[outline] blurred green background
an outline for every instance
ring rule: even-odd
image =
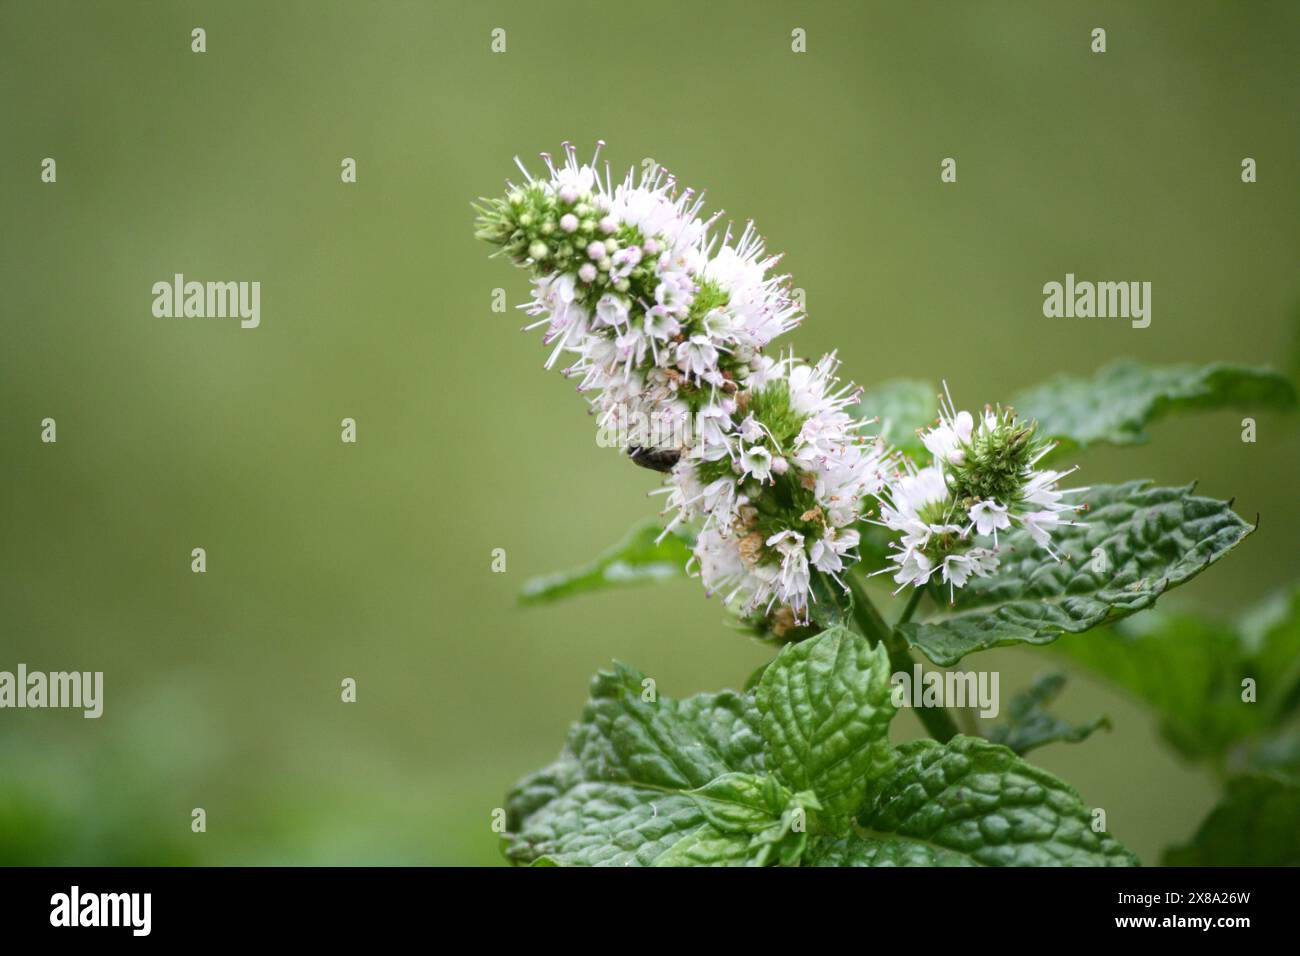
[[[11,863],[499,863],[490,815],[514,780],[557,753],[592,673],[615,656],[642,668],[673,696],[739,684],[769,652],[734,633],[694,581],[522,611],[513,598],[528,576],[584,562],[652,509],[654,478],[601,447],[570,382],[542,371],[542,347],[490,307],[493,288],[522,303],[526,278],[472,239],[470,199],[500,190],[515,156],[603,139],[616,170],[652,157],[740,220],[753,216],[806,293],[810,319],[791,339],[804,356],[837,348],[852,378],[946,377],[960,405],[995,401],[1058,371],[1088,372],[1109,360],[1288,362],[1300,289],[1299,7],[1297,3],[685,3],[8,2],[0,6],[0,281],[4,336],[0,357],[0,668],[104,670],[106,710],[98,721],[61,711],[0,711],[0,861]],[[1225,412],[1160,423],[1147,447],[1086,455],[1083,479],[1193,480],[1263,524],[1238,553],[1171,599],[1229,614],[1296,576],[1296,422],[1262,413],[1257,445],[1239,441],[1241,415]],[[1148,860],[1189,834],[1216,798],[1212,780],[1164,752],[1144,711],[1079,676],[1060,710],[1073,718],[1108,711],[1115,731],[1033,755],[1108,812],[1111,831]],[[178,271],[195,280],[261,280],[262,327],[245,332],[232,320],[154,319],[150,286]],[[1065,276],[1153,282],[1153,324],[1043,318],[1041,286]],[[1056,661],[1042,651],[1003,651],[974,665],[1002,669],[1004,697]],[[939,184],[939,161],[957,158],[958,184]],[[340,418],[358,420],[358,444],[339,442]],[[359,183],[340,183],[341,158],[358,160]],[[1089,52],[1092,27],[1108,29],[1108,53]],[[1242,157],[1258,160],[1259,183],[1240,183]],[[39,443],[43,417],[58,420],[58,444]],[[339,703],[340,680],[358,680],[358,703]],[[190,573],[190,550],[207,548],[207,574]],[[57,158],[58,184],[39,182],[45,156]],[[508,573],[490,573],[491,549],[507,549]],[[209,831],[190,833],[190,808],[202,806]],[[190,30],[206,29],[208,53],[190,52]],[[494,27],[507,30],[507,53],[489,52]],[[807,54],[790,52],[793,28],[807,30]]]

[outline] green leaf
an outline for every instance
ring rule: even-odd
[[[845,860],[921,860],[951,866],[960,859],[983,866],[1135,866],[1138,860],[1108,834],[1092,829],[1092,812],[1071,787],[1045,771],[1028,764],[1007,748],[976,738],[957,736],[944,745],[927,739],[902,745],[897,766],[873,784],[868,805],[858,816],[858,837],[883,845],[838,849]],[[924,845],[931,856],[926,860],[915,845],[896,845],[895,841]],[[836,865],[886,865],[879,861]]]
[[[1293,783],[1300,784],[1300,727],[1293,726],[1261,740],[1253,746],[1248,758],[1248,769],[1252,771],[1266,772],[1289,780]]]
[[[727,691],[677,700],[659,693],[656,685],[635,669],[618,663],[612,671],[598,673],[592,681],[590,699],[568,739],[564,753],[554,764],[523,779],[507,797],[508,857],[517,862],[532,863],[543,859],[555,865],[651,865],[687,838],[698,845],[693,854],[719,851],[696,831],[709,825],[710,814],[721,819],[720,796],[731,774],[763,774],[764,760],[759,714],[751,697]],[[771,823],[778,826],[780,813],[771,813]]]
[[[1081,449],[1096,443],[1131,444],[1146,441],[1145,425],[1174,411],[1254,406],[1284,409],[1295,406],[1296,390],[1285,376],[1265,368],[1251,368],[1227,364],[1150,366],[1127,360],[1106,366],[1091,377],[1059,376],[1017,395],[1011,404],[1022,416],[1039,421],[1039,436],[1059,440],[1062,450]]]
[[[1163,860],[1165,866],[1300,866],[1300,785],[1267,775],[1245,775],[1228,781],[1224,798],[1211,812],[1189,844],[1167,851]]]
[[[939,388],[931,382],[913,379],[895,379],[883,383],[864,392],[858,404],[858,416],[862,418],[880,418],[878,433],[890,444],[915,458],[925,452],[916,430],[932,425],[937,417]]]
[[[891,708],[887,654],[846,629],[833,629],[814,639],[786,648],[766,671],[755,698],[726,692],[677,701],[661,695],[639,672],[622,665],[593,679],[592,696],[558,761],[521,782],[509,796],[504,852],[514,862],[538,865],[921,865],[1079,863],[1126,863],[1131,858],[1108,837],[1091,832],[1088,814],[1068,787],[995,744],[959,737],[946,747],[927,740],[892,750],[886,738]]]
[[[508,794],[506,803],[508,831],[517,831],[525,820],[535,812],[569,791],[582,781],[582,770],[573,755],[566,750],[559,759],[550,765],[523,778]]]
[[[888,740],[888,726],[893,714],[888,657],[882,645],[872,649],[860,635],[839,626],[801,643],[786,646],[763,674],[755,697],[762,716],[762,731],[767,743],[767,768],[793,791],[814,790],[831,819],[852,815],[862,801],[867,778],[885,771],[894,758]]]
[[[757,833],[774,825],[791,797],[791,793],[770,777],[746,773],[727,773],[688,794],[696,801],[710,825],[722,833]]]
[[[627,784],[586,781],[577,783],[525,818],[511,834],[506,856],[517,862],[532,863],[543,859],[553,865],[650,865],[705,824],[705,818],[697,805],[682,793],[666,793]]]
[[[666,852],[655,859],[654,865],[658,867],[683,866],[744,866],[757,864],[756,853],[756,841],[753,835],[742,832],[725,833],[707,824],[677,842]]]
[[[891,836],[866,836],[854,834],[845,837],[821,840],[812,848],[804,859],[804,865],[823,867],[949,867],[978,865],[969,855],[930,845],[924,841]]]
[[[793,793],[764,770],[763,742],[759,734],[760,716],[751,697],[728,692],[700,695],[681,701],[659,695],[654,684],[632,668],[620,665],[593,678],[591,698],[558,761],[521,781],[508,797],[506,855],[516,862],[555,865],[764,865],[769,862],[796,865],[806,850],[809,828],[817,823],[822,804],[813,792]]]
[[[572,730],[568,744],[588,779],[625,781],[673,790],[693,790],[730,771],[761,772],[764,768],[760,717],[751,698],[730,691],[698,695],[681,701],[659,694],[656,685],[635,669],[618,663],[614,671],[598,673],[591,683],[591,697],[581,720]]]
[[[663,525],[657,519],[648,519],[635,526],[624,539],[589,564],[576,570],[553,573],[526,581],[519,599],[524,604],[548,603],[583,593],[671,579],[686,576],[686,565],[691,556],[691,543],[684,534],[670,533],[656,544],[656,540],[663,532]]]
[[[1238,743],[1274,731],[1295,714],[1300,696],[1300,587],[1295,587],[1271,598],[1239,623],[1220,622],[1197,615],[1148,612],[1083,638],[1061,640],[1056,649],[1067,658],[1114,683],[1155,710],[1163,737],[1188,759],[1219,759]],[[1284,765],[1287,740],[1281,737],[1250,763],[1259,767]],[[1254,681],[1255,701],[1243,700],[1243,681]]]
[[[1023,529],[1002,536],[1002,563],[991,577],[975,579],[957,593],[955,608],[925,622],[910,622],[899,627],[908,642],[938,664],[949,667],[971,652],[1004,645],[1050,643],[1064,633],[1081,632],[1151,606],[1161,594],[1189,580],[1233,548],[1254,529],[1231,510],[1230,503],[1192,495],[1192,487],[1160,488],[1141,481],[1092,488],[1084,499],[1089,508],[1080,525],[1061,527],[1052,541],[1063,560],[1056,562],[1033,544]]]
[[[1037,676],[1027,689],[1013,698],[1009,705],[1007,720],[993,728],[987,737],[993,742],[1004,745],[1022,756],[1034,749],[1055,742],[1081,742],[1099,728],[1111,729],[1108,717],[1100,716],[1082,724],[1072,724],[1053,715],[1048,710],[1048,706],[1059,695],[1066,681],[1064,674],[1054,673]]]
[[[693,841],[683,841],[669,854],[657,861],[658,865],[675,865],[682,862],[697,866],[702,858],[724,863],[738,860],[761,866],[773,859],[787,866],[798,863],[806,850],[808,830],[815,820],[809,812],[822,810],[821,802],[810,792],[792,794],[772,776],[741,773],[726,774],[689,794],[707,818],[707,826],[696,832]]]
[[[1275,592],[1246,614],[1240,622],[1238,639],[1255,680],[1260,689],[1260,701],[1271,713],[1271,723],[1277,723],[1296,712],[1300,704],[1300,585]]]

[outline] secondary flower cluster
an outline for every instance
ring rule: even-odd
[[[665,471],[670,530],[684,520],[699,524],[693,560],[707,588],[744,613],[781,613],[796,622],[807,621],[813,568],[835,577],[855,559],[862,502],[881,490],[890,462],[882,443],[859,434],[862,422],[848,413],[859,392],[839,382],[834,354],[811,366],[788,355],[774,358],[762,352],[775,337],[795,327],[803,316],[784,275],[772,274],[780,256],[768,255],[751,222],[736,236],[729,227],[718,237],[709,233],[718,216],[700,220],[701,197],[679,187],[661,168],[617,184],[566,146],[561,166],[543,153],[548,176],[534,178],[522,164],[523,184],[508,184],[505,197],[481,201],[477,234],[532,271],[533,299],[526,307],[551,349],[547,368],[566,354],[573,360],[565,369],[594,407],[600,429],[617,432],[634,460]]]
[[[878,496],[881,502],[879,524],[900,534],[891,557],[894,566],[875,573],[891,571],[900,587],[925,585],[936,574],[949,586],[950,598],[973,577],[988,576],[999,567],[998,534],[1020,524],[1036,544],[1060,560],[1051,543],[1052,532],[1060,526],[1079,523],[1068,518],[1080,508],[1062,499],[1087,488],[1059,490],[1058,481],[1073,471],[1037,470],[1036,465],[1055,444],[1034,437],[1035,422],[1021,422],[1011,409],[987,407],[978,420],[967,411],[956,411],[946,389],[937,424],[920,435],[933,461],[921,469],[908,460]]]

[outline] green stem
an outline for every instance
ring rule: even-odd
[[[859,627],[872,645],[887,641],[891,629],[881,616],[860,582],[852,573],[845,576],[853,598],[853,616]]]
[[[914,587],[908,602],[899,618],[896,622],[895,627],[907,622],[911,619],[925,591],[923,587]]]
[[[903,637],[886,623],[856,576],[851,573],[845,576],[853,596],[853,616],[864,635],[872,645],[883,644],[888,654],[892,671],[912,675],[915,662]],[[941,743],[947,742],[959,732],[957,725],[946,709],[939,707],[918,707],[915,712],[929,734]],[[900,618],[900,624],[910,617],[919,601],[920,589],[916,591]]]

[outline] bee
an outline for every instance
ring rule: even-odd
[[[636,465],[663,473],[670,472],[680,459],[680,451],[676,449],[659,449],[635,446],[628,448],[628,456]]]

